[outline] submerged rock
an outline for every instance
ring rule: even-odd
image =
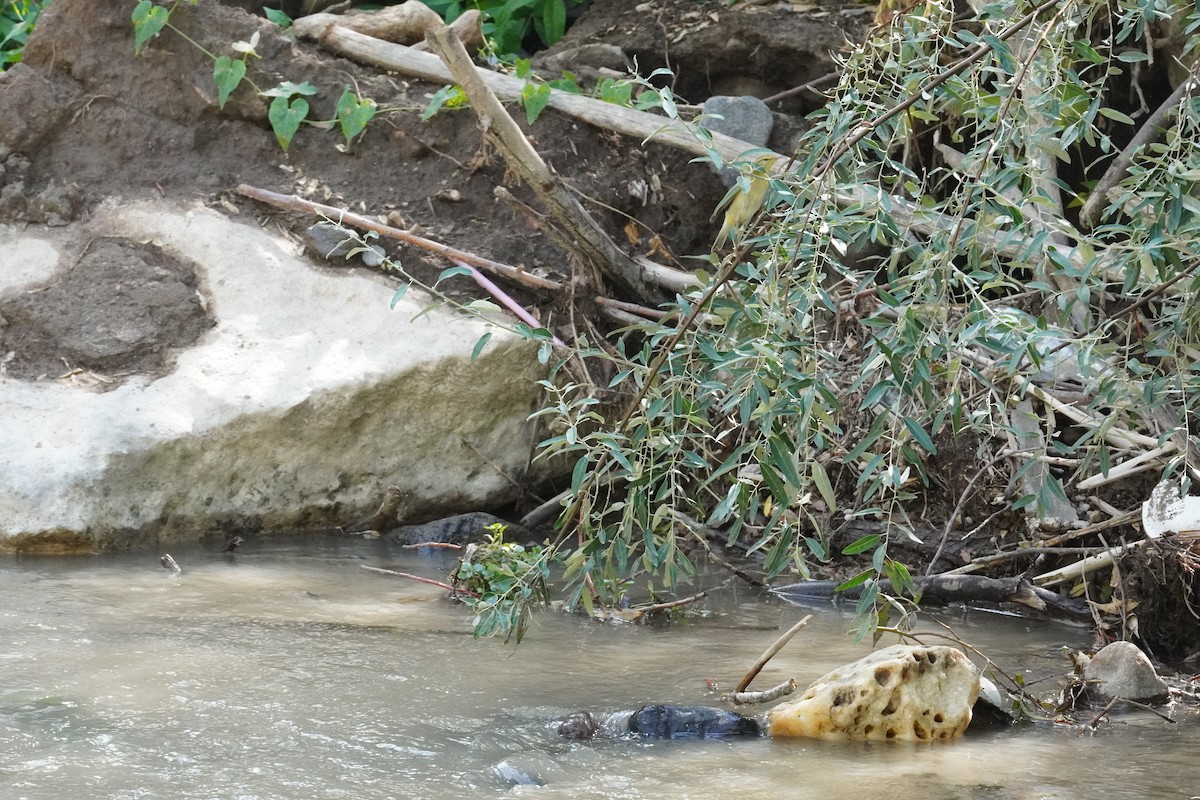
[[[722,709],[697,706],[653,705],[640,708],[632,712],[627,711],[596,715],[586,712],[576,713],[562,719],[557,729],[558,734],[564,738],[580,740],[617,737],[631,735],[657,739],[701,739],[740,736],[759,736],[764,732],[758,720]]]
[[[979,672],[963,652],[950,647],[896,645],[875,652],[854,663],[834,671],[815,681],[800,699],[776,706],[768,715],[769,734],[781,737],[804,737],[838,741],[869,740],[925,741],[960,737],[972,719],[972,707],[980,691]]]
[[[1146,655],[1135,645],[1126,641],[1118,641],[1105,646],[1092,657],[1084,667],[1083,675],[1089,686],[1089,694],[1095,699],[1107,700],[1117,697],[1147,703],[1164,703],[1168,696],[1168,686],[1158,674]]]

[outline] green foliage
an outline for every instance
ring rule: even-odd
[[[566,29],[567,5],[578,5],[583,0],[427,0],[426,4],[441,15],[449,23],[469,9],[479,9],[482,14],[484,36],[491,42],[493,50],[502,57],[512,57],[521,51],[523,44],[532,31],[545,46],[552,45],[561,39]]]
[[[438,90],[431,98],[421,115],[421,121],[427,121],[440,112],[442,108],[456,109],[466,107],[468,103],[465,93],[459,85],[447,85]]]
[[[166,7],[156,5],[149,0],[139,0],[132,13],[131,17],[135,32],[135,53],[140,55],[146,44],[163,30],[168,23],[170,12]]]
[[[286,81],[274,88],[260,93],[265,97],[273,98],[268,110],[268,117],[281,148],[286,151],[299,127],[308,115],[310,105],[304,96],[316,95],[317,89],[307,82],[299,84]]]
[[[377,112],[377,106],[374,100],[367,98],[362,98],[346,86],[336,105],[336,116],[347,146],[364,131],[367,125]]]
[[[268,119],[278,142],[284,151],[288,149],[301,124],[306,122],[326,129],[335,124],[341,129],[347,149],[356,137],[361,135],[378,110],[374,100],[361,97],[347,85],[337,102],[333,121],[309,121],[310,103],[306,98],[316,95],[318,90],[309,83],[282,82],[274,88],[262,91],[247,77],[249,59],[259,57],[256,51],[260,36],[257,31],[246,41],[233,42],[230,46],[235,55],[217,55],[210,53],[182,32],[171,27],[170,16],[177,3],[167,6],[156,5],[150,0],[139,0],[130,16],[135,30],[135,50],[140,54],[148,43],[164,29],[172,29],[181,37],[213,59],[213,75],[219,106],[223,109],[233,92],[244,82],[248,82],[260,96],[271,99],[268,109]],[[284,27],[291,25],[291,20],[280,12],[267,13],[272,21]]]
[[[291,27],[293,23],[292,18],[282,11],[269,8],[264,8],[263,13],[268,20],[285,29]]]
[[[614,376],[606,388],[594,386],[560,363],[541,413],[555,433],[541,443],[541,456],[573,459],[572,498],[559,523],[581,537],[567,561],[579,602],[619,602],[632,572],[645,569],[671,584],[693,570],[679,542],[703,523],[763,554],[768,573],[800,572],[830,557],[830,530],[848,517],[878,521],[879,533],[845,547],[840,557],[859,565],[844,587],[860,589],[860,635],[872,631],[883,614],[909,607],[880,594],[883,577],[896,595],[917,596],[910,572],[887,554],[893,537],[911,537],[907,511],[944,493],[933,464],[951,442],[985,464],[1012,436],[1011,411],[1019,398],[1053,382],[1047,371],[1068,368],[1077,373],[1079,411],[1096,424],[1075,442],[1049,438],[1044,455],[1073,458],[1085,472],[1117,463],[1112,427],[1157,430],[1161,414],[1185,434],[1200,397],[1200,305],[1186,300],[1200,290],[1194,255],[1200,248],[1200,103],[1182,101],[1165,140],[1142,151],[1107,208],[1107,223],[1090,232],[1076,228],[1063,209],[1084,196],[1057,176],[1058,164],[1081,173],[1114,149],[1110,136],[1125,122],[1122,53],[1146,51],[1147,21],[1171,12],[1145,0],[1050,2],[1028,17],[1032,5],[1011,0],[987,6],[982,27],[956,25],[947,4],[925,4],[845,57],[841,81],[827,106],[815,114],[789,173],[771,177],[774,212],[748,227],[739,249],[701,274],[707,288],[677,298],[670,321],[618,341],[615,355],[584,348],[579,357],[605,360]],[[1062,486],[1050,480],[1037,496],[1009,500],[1044,507]],[[1121,312],[1148,295],[1158,298],[1157,317]],[[956,162],[929,159],[933,141],[962,155]],[[669,93],[659,90],[665,112],[676,117]],[[623,401],[601,403],[617,389]]]
[[[468,546],[452,578],[453,587],[471,593],[463,597],[472,608],[474,633],[476,637],[503,635],[506,642],[514,635],[518,644],[527,630],[532,610],[548,602],[549,554],[544,548],[523,546],[504,542],[505,526],[500,523],[489,527],[490,532],[484,543]]]
[[[43,7],[49,4],[49,0],[42,2],[36,0],[9,0],[1,6],[0,15],[0,70],[6,69],[13,64],[21,61],[28,37]]]

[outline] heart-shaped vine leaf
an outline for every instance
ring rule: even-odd
[[[216,61],[214,67],[214,78],[218,91],[219,106],[223,108],[232,92],[236,89],[245,76],[246,72],[246,65],[243,60],[231,58],[227,56],[221,56]]]
[[[347,86],[336,106],[336,115],[347,145],[362,132],[376,113],[376,105],[373,99],[367,98],[360,98]]]
[[[169,12],[167,8],[155,5],[149,0],[139,0],[132,13],[131,18],[135,31],[135,53],[139,55],[147,42],[161,32],[168,22],[169,18]]]
[[[269,107],[268,118],[278,141],[283,150],[287,151],[292,139],[309,111],[309,103],[301,97],[294,100],[281,96],[276,96]]]

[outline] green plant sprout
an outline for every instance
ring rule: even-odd
[[[542,547],[528,547],[504,541],[506,526],[498,523],[489,526],[485,542],[467,546],[452,577],[452,586],[465,592],[461,597],[472,608],[474,636],[479,637],[503,635],[506,643],[514,636],[518,645],[528,628],[533,609],[546,605],[549,600],[548,580],[550,572],[550,550]]]

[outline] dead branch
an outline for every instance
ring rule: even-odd
[[[998,579],[962,574],[956,575],[937,575],[913,579],[914,586],[921,595],[922,606],[978,602],[1008,602],[1022,605],[1057,619],[1086,623],[1090,621],[1090,613],[1085,605],[1070,598],[1062,597],[1047,589],[1033,585],[1019,577]],[[811,581],[772,588],[772,592],[793,602],[841,597],[853,599],[859,595],[861,586],[842,593],[836,592],[839,581]],[[887,579],[878,583],[879,591],[885,593],[897,591]]]
[[[762,669],[801,629],[805,627],[812,618],[811,614],[804,617],[781,636],[766,650],[752,666],[738,684],[735,690],[735,695],[745,692],[749,685]]]
[[[758,704],[770,702],[793,693],[798,686],[794,677],[768,690],[749,692],[734,692],[729,698],[733,704]]]
[[[478,594],[470,590],[457,588],[443,582],[399,571],[365,565],[361,565],[362,569],[375,573],[404,578],[431,585],[437,586],[456,594],[462,594],[478,598]]]
[[[638,264],[608,237],[575,196],[551,171],[481,76],[463,45],[448,26],[443,26],[427,32],[427,40],[450,71],[467,96],[485,134],[496,143],[509,166],[517,172],[542,201],[559,230],[547,226],[546,231],[566,252],[574,254],[585,271],[585,283],[596,289],[602,285],[601,276],[608,276],[637,298],[655,298],[658,293],[645,279]]]
[[[1043,549],[1056,547],[1066,542],[1072,541],[1105,530],[1136,522],[1141,519],[1141,509],[1136,509],[1089,526],[1064,533],[1046,540],[1042,545]],[[941,576],[965,575],[976,572],[993,563],[1000,563],[998,556],[1007,554],[999,554],[976,560],[969,564],[940,573]],[[1014,556],[1024,551],[1015,551]],[[996,562],[986,561],[995,558]]]
[[[680,149],[699,156],[707,155],[709,145],[689,123],[621,107],[594,99],[552,90],[547,106],[597,127]],[[377,40],[336,25],[323,32],[318,41],[326,49],[359,62],[436,83],[447,83],[455,80],[448,69],[434,56],[403,46]],[[898,195],[882,195],[875,186],[849,185],[835,188],[837,202],[843,206],[860,204],[885,206],[898,225],[924,235],[953,230],[956,226],[955,218],[923,209]],[[1003,231],[981,223],[973,236],[973,242],[984,251],[1010,258],[1027,259],[1034,239],[1017,231]],[[515,99],[521,95],[525,82],[510,76],[485,71],[478,74],[493,92],[505,99]],[[737,161],[755,145],[720,133],[711,133],[711,147],[727,162]],[[1080,269],[1089,268],[1090,261],[1075,248],[1050,242],[1045,247]],[[683,282],[673,285],[658,281],[670,289],[682,292],[695,283],[695,279],[677,270],[670,270],[672,277]],[[778,157],[776,163],[781,171],[789,161],[784,155],[763,152]],[[1120,284],[1125,276],[1112,271],[1112,279]],[[1099,263],[1106,264],[1112,260],[1101,251]],[[1020,29],[1027,21],[1019,19],[1013,27]]]
[[[1129,544],[1113,547],[1085,558],[1079,561],[1034,577],[1033,582],[1040,587],[1048,587],[1072,580],[1113,565],[1115,557],[1145,544],[1152,540],[1142,539]]]
[[[727,587],[731,584],[731,579],[726,579],[725,581],[709,590],[702,591],[691,596],[671,601],[653,604],[637,606],[630,609],[630,611],[637,612],[641,615],[653,611],[667,610],[693,603],[707,596],[710,593]]]
[[[402,545],[402,549],[411,549],[426,548],[463,550],[462,545],[452,543],[442,542],[428,541]]]
[[[235,189],[241,195],[282,209],[321,216],[334,222],[377,233],[382,236],[412,245],[450,260],[477,268],[530,288],[559,292],[564,288],[561,282],[537,276],[511,265],[498,262],[381,223],[350,211],[303,199],[293,195],[285,195],[243,184]],[[639,316],[653,318],[662,313],[654,309],[628,304],[623,305],[637,307]],[[597,296],[596,303],[613,302]],[[666,267],[660,267],[668,273],[679,273]]]
[[[1079,215],[1080,223],[1086,229],[1094,229],[1099,222],[1101,213],[1109,200],[1109,193],[1125,176],[1135,157],[1148,145],[1163,137],[1168,117],[1172,111],[1177,109],[1184,96],[1195,88],[1196,66],[1193,71],[1155,111],[1144,123],[1129,143],[1114,160],[1097,183],[1081,210]]]
[[[333,222],[375,232],[383,236],[415,246],[450,260],[458,260],[529,287],[557,292],[562,286],[559,282],[538,277],[513,266],[494,261],[381,223],[346,210],[302,199],[293,195],[285,195],[241,183],[236,190],[238,194],[282,209],[321,216]]]

